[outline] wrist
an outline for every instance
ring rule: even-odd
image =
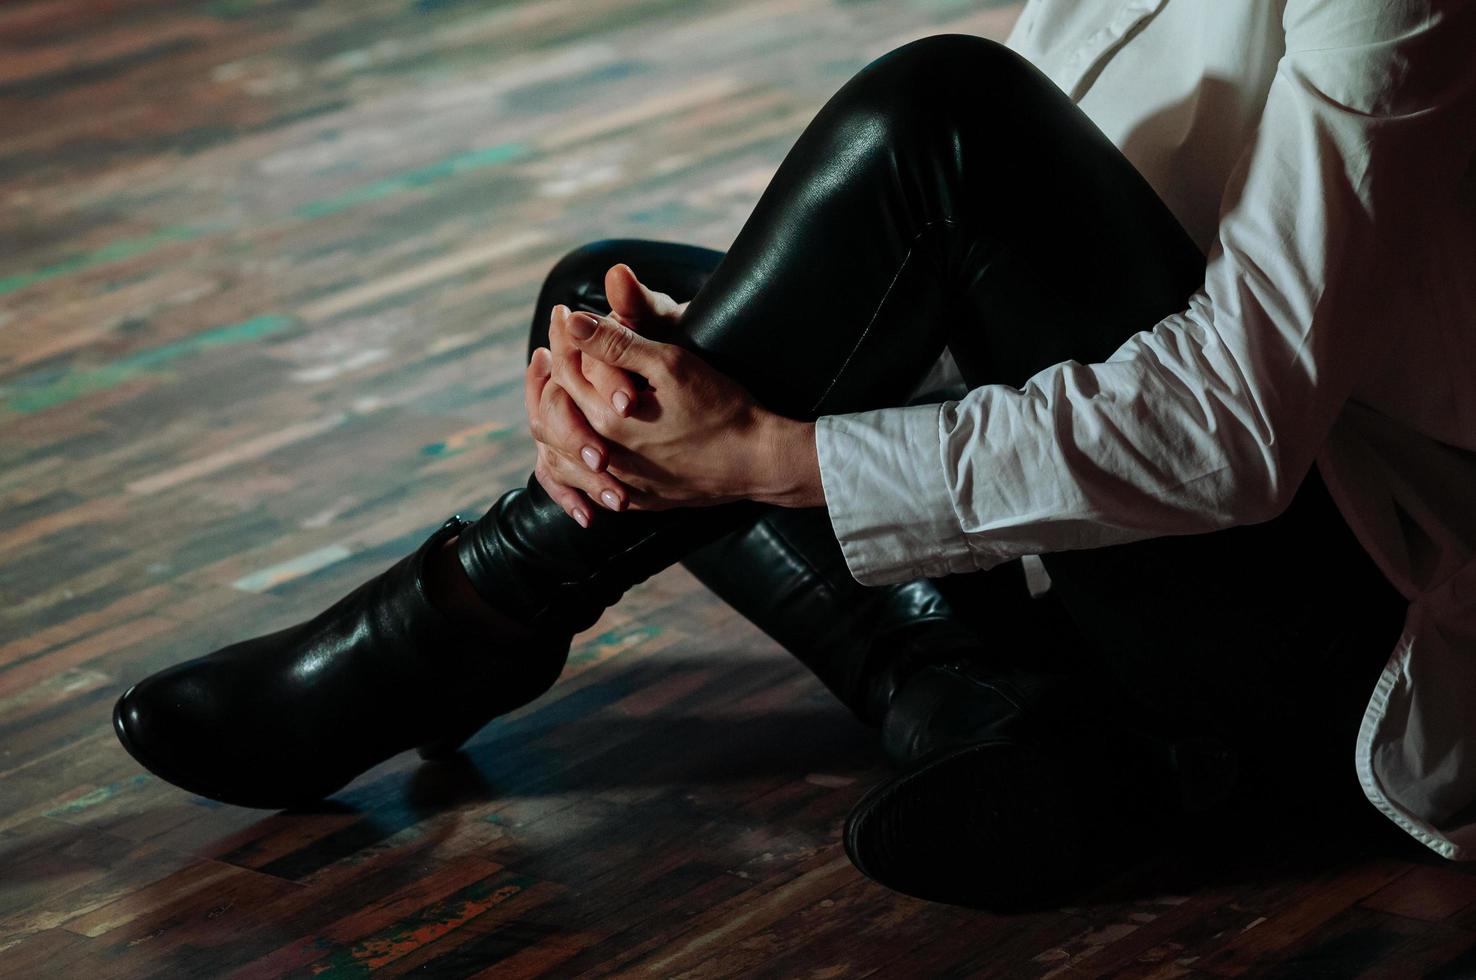
[[[758,477],[751,499],[784,507],[801,507],[822,506],[825,502],[820,477],[814,422],[792,419],[770,412],[763,412],[756,427],[759,436],[754,440],[755,457],[750,471]]]

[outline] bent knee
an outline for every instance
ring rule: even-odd
[[[960,61],[972,65],[988,63],[990,59],[1007,60],[1020,57],[1002,43],[981,35],[958,33],[940,33],[915,39],[897,46],[875,60],[920,60],[925,63]]]
[[[1029,60],[996,40],[976,35],[952,33],[926,36],[903,44],[870,61],[853,79],[851,98],[856,108],[910,124],[939,119],[987,119],[990,105],[1016,105],[1033,90],[1061,94]]]
[[[954,85],[971,84],[970,79],[981,79],[990,85],[1022,81],[1030,75],[1031,62],[1001,42],[983,36],[957,33],[946,33],[927,36],[905,43],[876,58],[863,70],[898,76],[903,80],[926,82],[930,80]]]
[[[582,244],[565,253],[553,266],[545,278],[545,284],[588,281],[592,277],[602,281],[605,272],[612,266],[622,261],[621,256],[625,252],[623,239],[599,239]]]
[[[555,304],[573,304],[594,284],[602,284],[605,272],[620,260],[615,254],[617,239],[602,239],[580,245],[567,252],[555,262],[545,276],[538,294],[526,347],[526,356],[530,359],[535,348],[548,345],[549,315]]]

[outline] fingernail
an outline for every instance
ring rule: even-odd
[[[619,497],[612,491],[607,489],[602,491],[600,495],[603,502],[612,510],[618,510],[619,506]]]
[[[592,470],[597,470],[599,461],[598,453],[591,447],[586,446],[581,449],[581,455],[588,467]]]
[[[568,321],[568,326],[571,334],[577,339],[588,339],[593,333],[598,323],[594,317],[584,313],[578,313],[571,316]]]
[[[630,402],[629,396],[624,391],[617,391],[612,397],[612,402],[617,412],[624,416],[627,412]]]
[[[574,519],[584,528],[588,528],[589,524],[589,519],[587,514],[581,509],[576,508],[573,512]]]

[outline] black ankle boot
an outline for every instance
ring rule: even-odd
[[[565,664],[571,633],[537,628],[514,646],[446,617],[428,601],[425,584],[427,557],[470,524],[452,517],[417,550],[304,624],[238,643],[161,671],[130,687],[114,706],[114,728],[122,744],[143,766],[165,780],[198,795],[236,805],[274,809],[310,803],[331,794],[371,766],[416,746],[427,757],[448,752],[493,717],[528,703],[552,685]]]
[[[552,686],[563,669],[573,635],[589,626],[631,586],[676,560],[687,551],[753,518],[760,505],[745,501],[719,507],[598,515],[588,529],[578,527],[531,477],[527,486],[509,491],[476,523],[452,518],[415,552],[306,623],[230,646],[161,671],[128,689],[114,708],[115,731],[128,752],[157,776],[197,794],[236,805],[276,809],[308,803],[330,794],[373,765],[412,747],[428,759],[448,755],[489,721],[536,698]],[[427,557],[452,537],[473,586],[491,607],[527,628],[512,642],[443,615],[426,598]]]
[[[878,728],[902,683],[918,668],[980,650],[979,636],[959,619],[943,594],[926,578],[878,587],[862,586],[851,576],[824,507],[795,509],[771,507],[754,521],[687,555],[681,563],[703,584],[800,660],[862,723]]]
[[[1103,774],[1102,759],[1088,760],[1066,748],[1064,758],[1084,765],[1077,771],[1063,761],[1064,734],[1075,722],[1073,697],[1079,690],[1073,679],[986,663],[978,656],[928,666],[912,676],[893,702],[882,726],[884,754],[903,771],[871,788],[848,814],[842,835],[846,853],[858,871],[893,890],[922,899],[1004,912],[1030,908],[1064,894],[1078,879],[1087,845],[1086,801],[1101,796],[1106,787],[1086,782]]]
[[[889,754],[906,769],[868,791],[847,816],[843,837],[846,854],[861,873],[890,888],[922,899],[1004,912],[1037,908],[1068,898],[1072,889],[1137,853],[1169,822],[1211,807],[1229,796],[1236,779],[1236,756],[1223,741],[1210,735],[1172,734],[1133,725],[1092,702],[1108,699],[1084,677],[1052,677],[991,669],[980,663],[963,660],[920,669],[895,699],[882,728]]]

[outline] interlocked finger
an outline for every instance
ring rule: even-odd
[[[626,488],[613,476],[603,470],[609,454],[604,442],[593,430],[572,397],[556,383],[551,382],[544,387],[538,411],[543,437],[539,442],[548,452],[547,466],[556,480],[584,491],[590,499],[611,510],[621,510],[627,498]]]

